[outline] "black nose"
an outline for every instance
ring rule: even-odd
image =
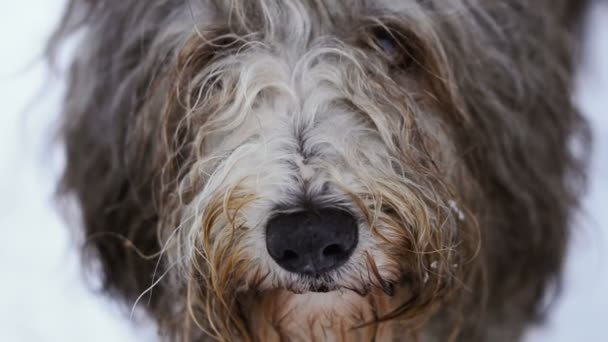
[[[283,268],[291,272],[315,276],[339,267],[346,262],[357,245],[358,239],[357,222],[352,215],[344,211],[336,209],[320,209],[315,211],[304,211],[278,215],[270,220],[267,227],[266,238],[267,249],[272,258]]]

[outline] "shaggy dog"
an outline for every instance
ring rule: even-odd
[[[158,324],[161,337],[168,340],[281,341],[518,341],[528,325],[541,319],[546,309],[546,297],[556,289],[583,172],[585,155],[573,153],[573,142],[583,150],[588,139],[586,127],[571,100],[577,27],[583,1],[573,0],[402,0],[104,0],[70,0],[65,20],[50,43],[51,56],[70,33],[79,32],[76,56],[71,67],[61,129],[68,159],[60,192],[78,202],[84,229],[86,256],[101,270],[106,290],[132,306],[142,305]]]

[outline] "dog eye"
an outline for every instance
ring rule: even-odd
[[[405,68],[410,67],[413,61],[412,52],[409,48],[408,43],[405,39],[404,35],[399,33],[399,32],[386,27],[374,27],[371,32],[372,41],[371,44],[373,49],[379,52],[386,61],[393,67]]]
[[[375,40],[379,48],[385,53],[389,55],[394,55],[397,51],[397,43],[391,33],[383,29],[382,30],[378,30],[378,32],[374,32]]]

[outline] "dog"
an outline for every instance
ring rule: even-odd
[[[78,33],[61,119],[60,137],[65,148],[66,165],[59,189],[60,197],[75,201],[81,219],[84,259],[101,274],[105,291],[130,306],[143,308],[158,325],[159,338],[174,341],[519,341],[529,326],[542,321],[553,293],[557,291],[571,223],[583,184],[589,131],[571,98],[584,2],[576,0],[498,1],[458,0],[251,0],[70,0],[64,19],[49,43],[49,55],[55,55],[67,38]]]

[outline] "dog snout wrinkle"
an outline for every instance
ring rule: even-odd
[[[317,210],[300,211],[294,213],[280,214],[272,218],[267,225],[266,238],[267,249],[272,258],[285,270],[304,275],[317,276],[342,266],[348,259],[358,244],[358,232],[356,220],[351,214],[339,209],[321,209]]]

